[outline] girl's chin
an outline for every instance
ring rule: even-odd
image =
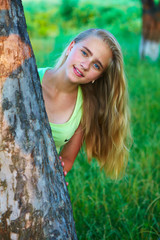
[[[68,80],[69,79],[71,83],[78,84],[84,83],[83,82],[83,80],[82,79],[77,77],[73,74],[71,74],[68,76]]]

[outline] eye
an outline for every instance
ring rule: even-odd
[[[85,56],[87,56],[87,53],[83,50],[81,50],[82,54]]]
[[[100,69],[99,65],[95,63],[94,66],[95,68],[99,70]]]

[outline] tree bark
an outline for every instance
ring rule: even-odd
[[[140,45],[140,56],[142,59],[146,57],[146,56],[150,57],[153,61],[156,61],[158,59],[159,53],[160,32],[160,1],[158,5],[155,4],[154,0],[142,0],[143,15],[142,16],[142,35]]]
[[[59,240],[70,239],[77,239],[70,200],[65,181],[62,167],[57,155],[48,120],[43,101],[42,92],[34,56],[26,29],[26,25],[22,5],[20,0],[0,0],[0,240],[7,240],[12,239],[17,240],[34,240],[55,239]]]

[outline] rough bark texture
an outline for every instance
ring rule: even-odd
[[[156,5],[154,1],[155,0],[142,0],[143,13],[142,18],[142,36],[140,44],[140,56],[142,59],[146,56],[148,56],[154,61],[158,59],[159,53],[160,32],[160,2]]]
[[[77,239],[73,218],[71,205],[61,165],[58,159],[50,128],[45,110],[39,78],[33,53],[26,29],[26,25],[22,5],[20,0],[0,0],[0,240],[19,239],[31,240],[55,239],[59,240],[72,239]]]

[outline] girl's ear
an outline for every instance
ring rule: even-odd
[[[67,54],[66,52],[67,56],[75,44],[75,41],[72,41],[69,45],[68,49],[67,50]]]

